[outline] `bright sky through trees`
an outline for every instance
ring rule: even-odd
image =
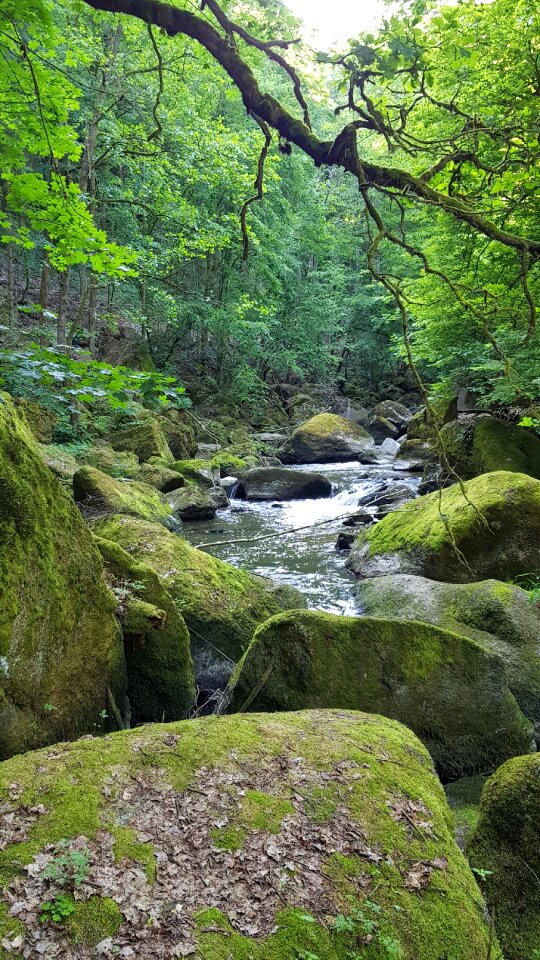
[[[317,43],[322,49],[326,49],[366,30],[372,29],[381,18],[385,10],[386,5],[383,0],[334,0],[330,3],[325,0],[287,0],[287,5],[298,16],[302,18],[309,33],[314,32]]]

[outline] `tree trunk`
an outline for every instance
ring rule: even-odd
[[[69,278],[70,270],[68,266],[61,275],[59,293],[56,338],[57,345],[63,352],[67,352],[68,346],[66,342],[66,323],[67,301],[67,296],[69,288]]]
[[[89,347],[92,357],[94,356],[95,352],[96,328],[97,298],[98,287],[96,274],[92,271],[89,282],[88,289],[88,325]]]
[[[7,243],[7,323],[10,328],[16,328],[18,317],[16,298],[15,260],[14,256],[13,243]]]
[[[49,303],[49,289],[50,267],[47,253],[45,253],[41,276],[39,296],[39,303],[42,310],[48,309]]]

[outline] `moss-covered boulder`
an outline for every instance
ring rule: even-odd
[[[154,569],[173,598],[189,629],[196,676],[199,686],[208,690],[224,685],[232,669],[248,646],[258,625],[282,610],[305,605],[305,601],[300,593],[292,589],[276,591],[274,582],[233,567],[191,546],[187,541],[157,525],[126,516],[111,516],[96,523],[94,529],[98,535],[119,544],[132,555]]]
[[[182,476],[186,482],[190,482],[204,489],[212,486],[214,482],[214,474],[219,475],[219,468],[214,469],[209,461],[201,459],[193,459],[189,460],[177,460],[171,466],[174,470]]]
[[[125,684],[125,667],[119,629],[115,617],[115,600],[104,581],[102,560],[74,503],[42,461],[29,430],[5,393],[0,396],[0,757],[93,730],[108,699],[108,689],[121,705]]]
[[[80,463],[97,469],[114,478],[136,479],[140,470],[139,460],[134,453],[127,451],[116,451],[109,444],[103,443],[88,448],[80,456]]]
[[[426,624],[367,618],[352,618],[310,611],[293,611],[276,616],[256,631],[253,641],[231,679],[225,701],[231,711],[303,709],[317,707],[360,709],[397,719],[409,726],[425,743],[445,779],[491,769],[506,758],[531,749],[533,726],[522,714],[508,688],[502,661],[467,639]]]
[[[486,775],[478,774],[447,783],[445,787],[445,794],[453,817],[456,840],[460,848],[465,851],[468,840],[478,823],[482,790],[487,779]]]
[[[198,444],[192,424],[187,419],[187,415],[181,411],[172,409],[160,417],[159,421],[167,442],[169,448],[174,458],[180,460],[192,458],[196,455]]]
[[[351,960],[355,955],[378,960],[475,960],[501,957],[496,942],[491,944],[480,893],[465,859],[453,840],[450,814],[427,752],[410,731],[390,720],[357,712],[315,712],[212,718],[146,727],[18,757],[0,765],[0,792],[6,817],[0,856],[0,931],[10,947],[9,959],[38,956],[95,960],[96,956],[131,958],[189,956],[221,960]],[[40,906],[61,890],[69,899],[72,891],[48,879],[62,857],[84,857],[84,880],[76,890],[75,911],[66,923],[40,923]]]
[[[54,475],[66,485],[71,485],[72,480],[80,465],[75,455],[63,445],[59,444],[37,444],[37,449],[44,464],[52,471]]]
[[[53,435],[59,419],[58,415],[52,410],[46,409],[36,402],[29,399],[24,398],[15,401],[18,412],[24,417],[25,422],[33,436],[39,443],[50,444],[53,442]]]
[[[142,464],[139,472],[138,479],[163,493],[169,493],[184,486],[185,482],[184,477],[176,471],[160,463],[155,462]]]
[[[366,428],[377,444],[381,444],[388,439],[395,439],[399,436],[400,430],[393,422],[381,416],[371,416],[366,424]]]
[[[161,426],[157,419],[150,414],[143,415],[137,420],[118,427],[110,433],[108,439],[112,447],[118,451],[128,451],[134,453],[142,463],[154,456],[158,456],[171,463],[174,459]]]
[[[112,541],[96,538],[96,543],[104,561],[107,575],[117,597],[119,618],[122,626],[128,677],[128,695],[134,723],[185,718],[192,707],[195,697],[193,666],[190,653],[190,640],[186,625],[169,593],[154,570],[137,560]]]
[[[536,435],[513,423],[485,415],[478,418],[470,417],[446,424],[441,431],[447,458],[450,464],[463,479],[469,479],[483,473],[499,470],[511,471],[529,475],[540,480],[540,440]]]
[[[322,474],[306,471],[293,470],[282,467],[262,467],[247,471],[242,476],[236,492],[236,497],[240,499],[260,501],[273,500],[279,501],[283,500],[330,497],[332,493],[332,482]]]
[[[504,764],[487,782],[482,793],[478,825],[466,849],[472,865],[477,871],[489,907],[492,911],[496,929],[506,960],[534,960],[540,953],[540,755],[515,758]]]
[[[301,464],[333,462],[355,460],[361,452],[374,445],[373,437],[358,423],[335,414],[326,413],[316,415],[296,428],[287,442],[278,452],[279,458],[285,463],[297,463]]]
[[[442,491],[423,496],[401,507],[367,530],[361,532],[351,551],[347,564],[354,573],[363,578],[398,573],[408,573],[448,582],[468,582],[485,579],[510,580],[523,573],[540,574],[540,481],[524,475],[500,471],[482,475],[461,485],[457,483]]]
[[[444,424],[457,419],[457,398],[448,399],[443,397],[430,399],[430,411],[425,406],[415,414],[410,420],[407,427],[407,436],[409,440],[432,440],[435,435],[435,425],[440,429]]]
[[[216,515],[217,505],[211,494],[213,487],[202,489],[193,483],[188,483],[181,489],[176,490],[166,496],[176,516],[182,520],[198,520],[211,519]],[[225,501],[228,501],[225,494]]]
[[[409,409],[399,402],[392,400],[386,400],[381,402],[374,407],[372,412],[375,417],[381,417],[393,424],[401,430],[404,428],[411,419],[412,415]]]
[[[516,586],[492,580],[469,584],[448,584],[406,574],[362,580],[356,587],[356,596],[362,613],[371,616],[428,622],[470,638],[488,650],[500,656],[505,663],[509,686],[524,714],[540,726],[540,606],[532,602],[530,594]]]
[[[170,526],[174,526],[173,510],[165,497],[154,488],[142,482],[115,479],[92,467],[82,467],[73,477],[74,500],[87,510],[90,517],[106,513],[123,513]]]

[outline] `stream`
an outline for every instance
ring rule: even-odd
[[[374,465],[365,465],[354,462],[299,466],[293,469],[320,472],[331,480],[334,491],[332,498],[283,501],[279,503],[232,500],[229,509],[219,511],[214,520],[183,523],[183,535],[194,545],[208,544],[204,549],[218,558],[256,574],[266,576],[295,587],[303,592],[310,608],[351,615],[359,612],[353,597],[354,576],[345,569],[346,552],[335,550],[337,535],[343,530],[343,517],[359,511],[358,499],[376,490],[381,480],[405,484],[415,492],[421,478],[395,468],[393,458],[389,458]],[[229,542],[212,547],[209,542],[266,536],[270,539],[248,543]],[[331,522],[284,536],[271,536],[292,528],[316,524],[327,520]]]

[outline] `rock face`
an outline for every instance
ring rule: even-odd
[[[236,493],[237,499],[265,501],[270,500],[285,500],[329,497],[332,493],[332,485],[329,479],[321,474],[276,467],[270,468],[257,468],[246,472],[239,483]]]
[[[127,451],[115,451],[109,444],[100,444],[89,448],[79,457],[82,464],[93,467],[114,478],[136,479],[140,470],[138,458],[134,453]]]
[[[193,547],[182,538],[167,531],[164,527],[125,516],[112,516],[99,521],[93,528],[98,535],[119,544],[133,556],[155,570],[175,602],[189,629],[196,676],[200,687],[211,689],[224,685],[233,667],[247,647],[257,626],[281,610],[305,606],[304,596],[291,588],[276,590],[274,583],[235,568]]]
[[[124,481],[113,478],[92,467],[82,467],[73,477],[73,487],[75,500],[91,512],[104,513],[123,513],[141,518],[153,522],[163,523],[172,527],[174,526],[173,510],[163,495],[147,484],[135,481]]]
[[[135,454],[141,462],[145,462],[154,456],[158,456],[171,463],[174,458],[162,429],[160,425],[152,415],[148,414],[136,421],[113,431],[108,439],[111,445],[116,451],[129,451]]]
[[[540,888],[538,880],[540,873],[540,755],[515,758],[504,764],[487,782],[482,793],[479,822],[467,849],[472,865],[480,871],[486,871],[485,876],[480,872],[480,880],[488,905],[493,912],[496,931],[507,960],[526,960],[537,957],[540,946]]]
[[[104,561],[107,575],[115,587],[118,603],[118,613],[122,626],[128,678],[128,695],[134,723],[181,719],[187,716],[195,701],[195,687],[189,635],[186,625],[175,604],[154,570],[131,556],[118,545],[96,537],[96,543]]]
[[[160,417],[159,422],[169,448],[175,460],[176,459],[186,459],[195,456],[197,451],[197,442],[194,431],[191,424],[186,421],[186,415],[180,411],[172,409],[167,414]]]
[[[145,463],[140,468],[139,479],[163,493],[168,493],[183,487],[185,483],[183,476],[168,467],[155,463]]]
[[[214,480],[213,471],[210,462],[204,460],[196,459],[194,460],[183,460],[175,461],[172,465],[173,469],[183,477],[186,482],[190,482],[196,484],[201,488],[212,487]]]
[[[278,455],[284,463],[297,463],[301,464],[335,462],[357,459],[359,453],[373,445],[373,439],[365,429],[353,421],[334,414],[318,414],[296,428],[286,444],[278,451]]]
[[[32,437],[5,393],[0,400],[0,757],[93,730],[101,711],[106,708],[108,687],[122,706],[125,686],[125,665],[120,633],[115,617],[115,600],[104,581],[102,561],[76,506],[47,467],[42,462]]]
[[[450,464],[464,480],[484,473],[501,469],[526,474],[540,480],[540,438],[513,423],[494,418],[486,415],[478,418],[468,418],[463,421],[454,421],[445,425],[441,431],[447,457]]]
[[[373,416],[367,421],[366,428],[377,443],[381,444],[387,439],[396,439],[399,435],[400,431],[396,425],[384,417],[380,416]]]
[[[525,475],[500,471],[481,476],[464,483],[465,497],[458,483],[442,491],[441,500],[437,492],[422,497],[402,507],[359,535],[347,562],[353,572],[363,578],[396,573],[411,573],[437,580],[459,583],[491,578],[507,580],[525,572],[540,573],[540,482]]]
[[[412,729],[425,743],[444,779],[489,769],[508,757],[530,751],[534,727],[522,714],[508,688],[502,661],[467,639],[425,624],[366,618],[351,618],[309,611],[293,611],[275,617],[256,631],[253,641],[231,679],[226,700],[231,711],[304,709],[314,707],[360,709],[398,719]]]
[[[433,398],[430,403],[434,418],[425,407],[416,413],[410,420],[407,427],[407,436],[409,440],[429,440],[433,439],[435,431],[434,432],[433,418],[440,429],[444,424],[457,419],[457,399]]]
[[[500,656],[505,663],[509,687],[524,714],[539,725],[540,718],[540,607],[531,602],[531,596],[519,587],[493,580],[470,584],[447,584],[413,576],[397,575],[364,580],[356,586],[356,595],[363,614],[378,617],[390,617],[400,620],[415,620],[431,623],[471,639],[487,650]]]
[[[411,419],[412,415],[409,409],[399,402],[391,400],[385,400],[375,406],[373,410],[373,415],[377,417],[381,417],[393,424],[402,431]]]
[[[167,497],[169,503],[172,507],[176,516],[183,520],[196,520],[211,519],[215,516],[217,507],[215,502],[211,495],[212,488],[202,489],[191,482],[181,489],[176,490]]]
[[[0,930],[15,946],[12,955],[60,957],[64,960],[93,960],[98,954],[130,958],[188,956],[227,960],[291,960],[311,955],[323,960],[345,960],[369,939],[369,955],[377,960],[432,960],[443,955],[456,960],[477,960],[488,956],[489,936],[480,893],[467,863],[453,840],[447,804],[425,749],[409,730],[390,720],[358,713],[314,711],[292,714],[207,718],[122,732],[109,737],[62,745],[53,752],[39,751],[0,765],[0,787],[9,816],[0,854]],[[74,851],[86,853],[88,881],[78,887],[74,913],[65,924],[39,923],[39,907],[59,889],[46,876],[51,859]]]

